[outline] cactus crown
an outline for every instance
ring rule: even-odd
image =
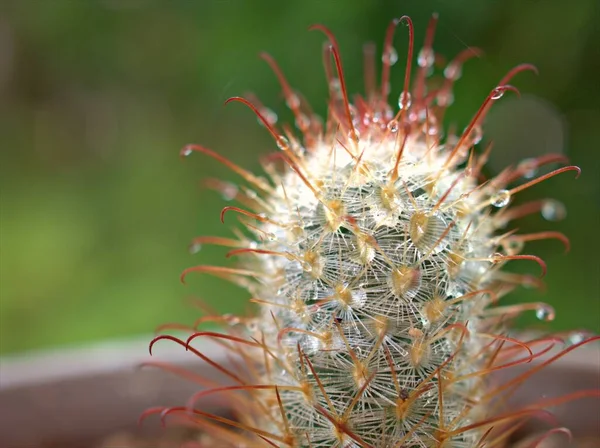
[[[537,256],[520,254],[526,240],[556,238],[568,245],[568,239],[555,231],[528,234],[500,231],[511,221],[526,214],[558,207],[554,202],[533,203],[507,208],[514,194],[560,172],[580,170],[570,165],[533,179],[531,175],[540,165],[565,161],[560,154],[531,159],[484,181],[481,172],[489,151],[476,155],[473,149],[482,139],[481,125],[492,103],[515,88],[507,84],[517,73],[535,68],[526,64],[515,67],[491,91],[462,135],[444,134],[442,121],[463,62],[475,53],[469,48],[445,66],[441,80],[432,78],[438,60],[432,48],[436,17],[431,19],[412,82],[413,24],[407,16],[390,23],[384,43],[381,87],[374,83],[374,46],[365,46],[367,95],[349,102],[338,46],[331,32],[321,25],[314,26],[329,38],[323,54],[330,94],[327,122],[313,114],[307,102],[290,87],[271,56],[262,55],[278,77],[299,133],[285,125],[278,131],[274,116],[255,99],[231,98],[252,108],[281,151],[263,162],[268,179],[252,174],[209,149],[196,145],[185,146],[183,155],[198,151],[219,160],[247,180],[247,188],[221,183],[212,185],[246,207],[228,206],[222,212],[236,212],[248,231],[235,238],[199,237],[195,244],[214,243],[232,247],[230,254],[240,257],[239,267],[194,266],[183,273],[204,272],[227,278],[247,288],[261,308],[257,316],[228,322],[228,335],[195,331],[185,345],[200,335],[216,338],[243,361],[248,374],[244,377],[222,365],[218,368],[236,384],[213,390],[227,393],[238,413],[234,422],[208,413],[194,406],[197,396],[182,411],[226,446],[354,447],[459,447],[498,446],[506,435],[491,435],[490,427],[503,423],[509,432],[517,428],[519,415],[498,415],[497,395],[511,393],[519,381],[493,385],[488,374],[513,364],[530,361],[539,355],[532,347],[545,347],[543,339],[526,344],[507,336],[506,323],[519,312],[534,309],[540,319],[551,320],[554,312],[546,305],[498,306],[497,301],[518,284],[539,284],[535,277],[505,272],[501,269],[508,261],[522,259],[537,262],[545,274],[545,264]],[[393,45],[394,28],[403,21],[408,25],[409,43],[403,90],[394,108],[388,104],[390,67],[399,59]],[[215,425],[213,420],[232,424],[232,431]]]

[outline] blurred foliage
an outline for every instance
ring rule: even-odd
[[[520,194],[517,201],[552,196],[568,204],[568,219],[554,224],[536,216],[519,222],[520,231],[559,230],[571,237],[573,249],[566,257],[557,241],[531,243],[528,248],[548,261],[547,293],[520,289],[509,300],[545,300],[557,308],[557,318],[550,327],[600,329],[600,230],[599,143],[600,15],[597,0],[576,0],[565,6],[562,0],[345,1],[323,0],[283,1],[217,0],[4,0],[0,6],[1,265],[0,352],[4,353],[151,331],[158,324],[175,321],[191,324],[199,314],[184,298],[197,296],[221,311],[238,312],[247,308],[247,293],[209,276],[190,276],[187,287],[177,281],[182,269],[193,264],[224,262],[224,251],[208,247],[193,256],[185,250],[192,236],[204,234],[227,235],[229,229],[218,222],[222,198],[199,187],[199,180],[208,176],[236,179],[218,163],[198,155],[182,163],[177,152],[184,143],[199,142],[248,167],[258,169],[257,156],[276,149],[249,110],[239,105],[223,108],[224,99],[252,90],[284,120],[289,120],[274,76],[256,54],[267,49],[279,62],[292,84],[308,97],[317,111],[324,114],[326,89],[320,56],[323,35],[305,30],[311,23],[324,23],[334,31],[340,43],[350,91],[362,90],[361,43],[374,39],[381,46],[385,28],[392,18],[409,13],[415,22],[417,43],[422,42],[428,17],[436,10],[440,15],[435,48],[449,58],[470,45],[484,49],[485,56],[467,63],[447,119],[463,128],[493,86],[513,65],[529,61],[538,67],[541,75],[521,74],[513,82],[536,106],[519,115],[520,101],[506,97],[496,105],[486,124],[496,141],[492,170],[539,152],[564,151],[584,172],[577,182],[568,173]],[[395,40],[401,62],[406,52],[407,34],[401,26]],[[404,63],[393,67],[394,93],[399,93]],[[536,272],[537,266],[515,261],[513,269]]]

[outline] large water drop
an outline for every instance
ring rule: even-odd
[[[382,56],[382,61],[383,63],[391,66],[395,64],[398,60],[398,56],[397,52],[394,47],[390,46],[389,46]]]
[[[490,198],[491,204],[496,207],[501,208],[506,206],[510,202],[510,198],[511,196],[509,191],[504,189],[500,190]]]
[[[402,109],[406,109],[410,107],[412,103],[412,100],[411,95],[408,91],[404,91],[399,95],[398,104],[399,108]]]
[[[555,312],[554,308],[549,305],[545,304],[541,304],[537,307],[536,312],[536,316],[539,320],[547,322],[553,321],[555,317]]]
[[[564,205],[560,202],[555,200],[550,199],[550,200],[545,201],[541,209],[541,213],[544,219],[551,221],[560,221],[566,217],[566,209]]]
[[[435,59],[435,54],[431,48],[422,48],[419,52],[417,62],[420,67],[427,68],[433,66]]]

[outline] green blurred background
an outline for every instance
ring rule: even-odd
[[[409,13],[415,22],[417,43],[422,42],[427,20],[434,10],[441,14],[434,47],[448,58],[470,45],[484,49],[485,57],[467,63],[448,116],[461,130],[497,81],[515,64],[528,61],[538,66],[540,77],[525,72],[513,81],[523,93],[521,101],[506,95],[489,116],[486,129],[497,142],[491,170],[548,151],[564,151],[584,172],[576,182],[570,172],[520,194],[516,201],[552,196],[568,204],[568,217],[562,222],[548,222],[536,215],[518,222],[522,233],[547,229],[562,231],[571,237],[573,249],[566,257],[557,241],[530,243],[527,249],[548,261],[547,293],[521,289],[511,295],[511,301],[546,300],[558,310],[550,329],[584,328],[600,331],[600,189],[599,185],[600,103],[600,10],[597,0],[491,1],[471,0],[321,1],[165,0],[2,0],[0,7],[1,267],[0,354],[149,332],[158,324],[174,321],[192,324],[198,313],[185,299],[198,296],[223,312],[239,312],[246,309],[247,293],[209,276],[190,276],[187,287],[178,283],[181,270],[193,264],[225,262],[223,250],[207,247],[194,256],[186,250],[191,237],[204,234],[227,235],[229,229],[218,221],[222,198],[201,188],[199,180],[208,176],[236,179],[220,165],[201,155],[182,161],[177,155],[182,144],[196,142],[209,146],[244,166],[258,169],[257,156],[275,149],[265,129],[258,126],[251,112],[239,104],[223,108],[224,99],[252,90],[284,120],[289,119],[273,74],[256,55],[264,49],[276,57],[292,84],[305,94],[320,113],[324,113],[326,89],[320,54],[323,35],[305,30],[316,21],[328,25],[338,36],[350,91],[362,90],[361,44],[374,39],[380,50],[385,28],[392,18]],[[402,63],[406,50],[406,28],[400,27],[395,41]],[[399,62],[393,69],[394,94],[399,93],[404,64]],[[515,262],[511,269],[538,273],[535,264]]]

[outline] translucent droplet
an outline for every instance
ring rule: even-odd
[[[391,120],[390,122],[389,120],[387,127],[390,132],[394,133],[398,132],[399,126],[399,125],[397,120]]]
[[[300,343],[302,350],[305,354],[313,355],[318,352],[321,348],[321,342],[318,338],[314,337],[308,337],[301,342]]]
[[[341,84],[339,78],[332,78],[329,83],[329,85],[330,89],[336,92],[342,91],[341,90]]]
[[[446,107],[452,104],[454,100],[454,97],[452,92],[446,91],[441,91],[437,96],[437,101],[438,105],[442,107]]]
[[[199,243],[192,243],[189,247],[189,251],[191,254],[195,254],[199,252],[202,248],[202,245]]]
[[[509,204],[510,198],[510,193],[508,190],[502,189],[504,190],[500,190],[490,198],[491,204],[496,207],[500,208],[504,207]]]
[[[304,261],[300,264],[302,265],[302,269],[306,272],[310,272],[312,271],[312,267],[311,263]]]
[[[537,173],[537,169],[538,167],[536,161],[533,159],[525,159],[519,163],[517,169],[523,172],[523,177],[527,179],[533,178]]]
[[[348,105],[348,109],[350,113],[350,117],[353,119],[354,119],[359,115],[356,107],[352,105]]]
[[[570,333],[567,340],[570,345],[575,345],[580,343],[584,341],[589,338],[591,334],[585,331],[577,331]]]
[[[430,48],[422,48],[419,52],[417,62],[420,67],[432,67],[435,61],[435,55],[432,49]]]
[[[501,262],[505,260],[505,255],[499,252],[497,252],[493,254],[492,255],[489,259],[493,265]]]
[[[226,201],[232,201],[236,197],[238,193],[238,189],[235,185],[231,184],[228,184],[223,186],[220,190],[222,198]]]
[[[566,207],[560,202],[552,199],[546,201],[543,205],[541,211],[543,218],[549,221],[558,221],[564,219],[566,216]]]
[[[492,92],[490,98],[493,100],[497,100],[501,98],[504,95],[505,89],[501,88],[494,88]]]
[[[355,308],[361,308],[366,304],[367,300],[367,295],[365,290],[363,289],[358,289],[353,291],[352,292],[352,301],[351,305]]]
[[[471,129],[469,137],[471,141],[471,144],[475,145],[479,143],[480,143],[483,138],[483,131],[481,126],[480,125],[476,125]]]
[[[463,285],[458,283],[459,282],[452,282],[449,286],[447,290],[448,299],[451,299],[461,297],[467,293],[467,291]]]
[[[295,124],[299,130],[307,130],[310,125],[310,120],[308,116],[304,114],[299,114],[296,118]]]
[[[294,109],[299,107],[300,105],[300,101],[299,97],[295,93],[291,93],[286,99],[286,104],[290,109]]]
[[[459,79],[461,77],[462,73],[461,65],[457,63],[453,62],[452,61],[444,70],[444,75],[447,79],[455,81]]]
[[[348,133],[348,137],[350,140],[357,141],[360,139],[360,133],[356,128],[354,129],[349,131]]]
[[[412,101],[410,92],[404,91],[399,95],[398,104],[400,109],[410,108]]]
[[[444,146],[452,148],[452,147],[456,146],[459,140],[458,136],[454,135],[448,135],[446,142]]]
[[[438,134],[439,130],[438,126],[436,124],[430,123],[428,125],[424,125],[423,129],[426,134],[430,136],[434,136]]]
[[[261,108],[260,113],[269,125],[273,125],[277,123],[278,117],[276,113],[270,109],[268,108]],[[257,120],[260,125],[264,127],[264,125],[263,121],[259,118]]]
[[[279,149],[284,150],[284,151],[289,149],[289,141],[285,136],[281,135],[277,138],[277,139],[276,143]]]
[[[536,315],[537,319],[547,322],[553,321],[555,317],[555,312],[554,308],[549,305],[545,304],[542,304],[537,307],[536,311]]]
[[[395,64],[398,60],[398,56],[397,52],[395,48],[391,46],[389,46],[382,56],[382,61],[383,63],[391,66]]]
[[[181,153],[182,156],[186,157],[192,154],[193,150],[189,148],[185,148]]]
[[[277,240],[277,236],[275,234],[271,233],[267,233],[266,236],[267,240],[271,241],[275,241]]]
[[[224,320],[231,326],[234,326],[240,324],[241,320],[237,317],[230,314],[226,314],[224,315],[223,316]]]
[[[524,242],[521,240],[513,239],[509,239],[505,244],[506,251],[511,255],[519,254],[522,250],[524,246]]]

